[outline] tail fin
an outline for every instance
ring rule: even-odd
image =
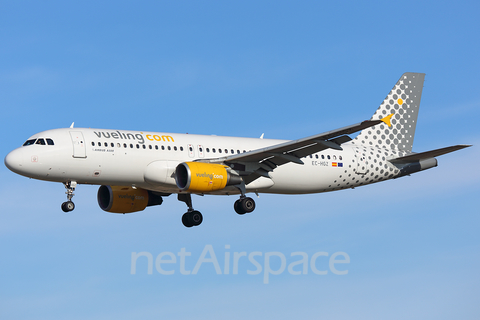
[[[383,123],[376,126],[362,130],[358,136],[352,141],[354,144],[391,149],[398,151],[412,152],[412,148],[423,86],[425,74],[421,73],[404,73],[390,92],[370,120],[379,120],[393,114],[393,116]]]

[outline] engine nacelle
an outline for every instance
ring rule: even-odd
[[[102,185],[99,189],[97,195],[98,204],[102,210],[115,213],[130,213],[144,210],[147,206],[156,205],[160,205],[163,201],[162,197],[151,192],[140,188],[134,188],[126,186],[108,186]]]
[[[421,171],[431,168],[432,168],[437,166],[437,162],[436,158],[427,158],[429,159],[424,159],[414,162],[402,165],[404,166],[400,168],[400,174],[397,176],[399,177],[407,175]]]
[[[180,164],[176,167],[175,174],[176,185],[183,191],[200,192],[207,192],[220,190],[226,187],[226,186],[240,184],[242,180],[239,176],[230,173],[228,166],[216,164],[197,162],[185,162]]]

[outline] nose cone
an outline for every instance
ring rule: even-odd
[[[16,173],[21,173],[23,164],[23,150],[19,149],[15,149],[8,154],[7,155],[4,160],[4,162],[7,168]]]

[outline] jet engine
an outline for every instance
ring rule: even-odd
[[[226,186],[240,184],[242,180],[240,176],[231,173],[228,166],[216,164],[197,162],[185,162],[178,165],[175,170],[175,178],[177,186],[183,191],[200,192],[209,192],[224,189]]]
[[[126,186],[107,186],[103,185],[99,187],[97,195],[98,204],[102,210],[114,213],[130,213],[144,210],[147,206],[160,205],[163,201],[162,197],[150,191],[139,188],[134,189],[134,188]]]

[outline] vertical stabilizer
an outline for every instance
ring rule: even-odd
[[[386,148],[401,151],[411,152],[412,148],[423,86],[425,74],[421,73],[404,73],[390,92],[370,120],[378,120],[393,114],[390,119],[390,126],[386,122],[373,127],[365,129],[352,141],[354,144],[375,147]]]

